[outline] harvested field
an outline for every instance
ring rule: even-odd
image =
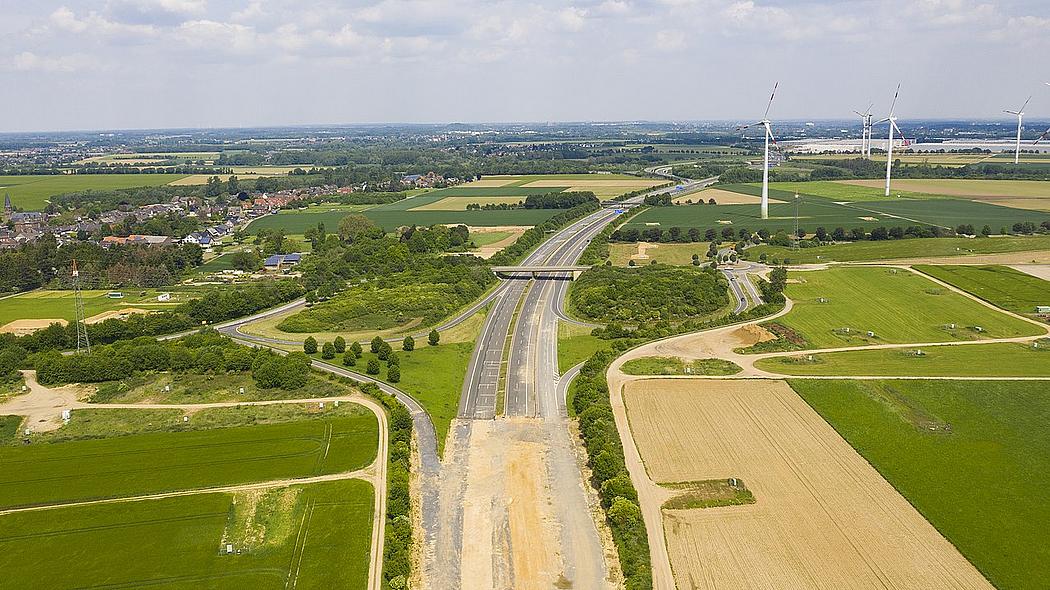
[[[151,310],[139,308],[122,308],[124,309],[106,311],[87,318],[83,321],[87,324],[93,324],[100,323],[109,319],[126,319],[134,314],[146,314],[151,313]]]
[[[500,240],[479,246],[473,253],[477,256],[484,259],[490,258],[504,248],[514,243],[529,227],[527,226],[509,226],[505,227],[473,227],[469,228],[470,235],[491,233],[510,234]]]
[[[690,202],[696,203],[701,201],[706,202],[711,198],[715,199],[716,204],[722,205],[737,204],[760,204],[761,200],[760,196],[740,193],[719,189],[706,189],[702,191],[675,198],[674,203],[678,204]],[[768,198],[770,203],[783,203],[784,201],[772,198]]]
[[[1037,265],[1027,264],[1020,264],[1011,266],[1015,269],[1035,277],[1050,281],[1050,264],[1041,264]]]
[[[669,555],[679,588],[991,588],[990,584],[917,511],[784,382],[760,380],[734,381],[653,379],[628,382],[624,394],[633,434],[650,477],[659,483],[741,477],[755,496],[755,504],[690,510],[664,511]]]
[[[581,191],[599,188],[623,188],[627,190],[650,187],[659,184],[663,184],[667,181],[656,179],[626,179],[622,178],[589,180],[585,179],[572,179],[552,178],[543,180],[538,180],[522,185],[527,188],[548,188],[563,187],[567,184],[571,185],[570,191]]]
[[[64,326],[68,324],[68,321],[64,319],[22,319],[9,322],[0,328],[0,333],[9,333],[18,336],[22,336],[36,332],[47,327],[53,323],[58,323]]]
[[[508,205],[513,206],[518,205],[524,201],[525,197],[508,196],[496,196],[460,197],[446,197],[439,200],[423,204],[412,208],[408,211],[466,211],[469,204],[478,204],[482,206],[489,205]]]
[[[460,185],[464,187],[473,187],[482,188],[501,187],[506,186],[516,181],[518,177],[485,177],[485,178]]]
[[[974,198],[980,200],[987,198],[1003,198],[1028,197],[1050,199],[1050,183],[1039,181],[1013,180],[932,179],[894,179],[892,185],[893,190],[910,192]],[[884,188],[884,180],[873,179],[871,180],[853,180],[835,181],[843,184],[873,188]]]

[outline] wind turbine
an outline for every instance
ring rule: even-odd
[[[864,113],[854,110],[855,113],[862,118],[863,125],[862,138],[862,156],[866,159],[870,159],[871,134],[872,128],[872,116],[871,109],[873,104],[872,102]]]
[[[768,187],[769,165],[769,149],[771,140],[776,147],[776,141],[772,133],[768,116],[779,82],[776,82],[762,119],[755,123],[738,127],[737,130],[742,130],[753,126],[760,125],[764,128],[764,155],[763,178],[761,198],[761,219],[768,219]]]
[[[1019,158],[1022,130],[1022,122],[1024,114],[1024,109],[1032,98],[1030,95],[1028,98],[1019,110],[1015,111],[1009,110],[1004,110],[1005,113],[1016,115],[1017,119],[1017,129],[1015,153],[1015,165],[1019,163]]]
[[[891,106],[888,117],[877,122],[874,124],[880,124],[885,122],[889,123],[887,154],[886,179],[885,186],[885,196],[890,197],[890,190],[892,163],[892,154],[894,135],[895,129],[903,138],[903,134],[896,124],[896,118],[894,114],[895,104],[899,94],[900,86],[899,82]]]

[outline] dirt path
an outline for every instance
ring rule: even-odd
[[[297,479],[291,479],[163,493],[159,494],[76,503],[57,504],[13,510],[0,511],[0,515],[14,512],[43,510],[69,506],[144,500],[213,492],[230,492],[354,478],[370,481],[374,489],[374,512],[368,586],[369,590],[382,590],[382,564],[384,551],[386,512],[389,427],[385,411],[377,402],[363,395],[354,395],[320,398],[250,401],[239,401],[190,404],[93,404],[82,401],[89,393],[84,388],[73,385],[51,389],[38,384],[35,371],[22,371],[29,391],[0,404],[0,415],[20,415],[28,417],[25,424],[33,425],[35,431],[42,432],[56,429],[62,425],[61,415],[64,410],[87,409],[178,409],[189,412],[215,408],[285,404],[310,404],[338,402],[355,403],[369,409],[375,414],[379,427],[376,459],[371,465],[358,471]]]

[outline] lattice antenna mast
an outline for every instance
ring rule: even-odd
[[[77,353],[86,352],[90,352],[90,345],[85,320],[84,304],[80,287],[79,271],[75,259],[72,259],[71,264],[72,283],[74,292],[75,317],[77,337],[77,343],[76,347]]]

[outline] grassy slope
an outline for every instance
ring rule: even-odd
[[[341,416],[327,416],[293,422],[184,432],[162,432],[24,446],[0,447],[0,461],[6,466],[0,473],[0,504],[5,507],[124,496],[202,487],[335,473],[362,468],[374,460],[377,446],[378,425],[372,413],[356,407],[355,412],[343,411]],[[175,411],[170,428],[180,428],[181,412]],[[73,422],[79,421],[82,414],[74,411]]]
[[[1050,521],[1050,503],[1046,500],[1050,482],[1050,404],[1044,383],[998,382],[899,381],[876,382],[792,380],[791,385],[819,413],[1000,589],[1032,588],[1042,584],[1034,581],[1050,579],[1050,545],[1045,524]],[[950,433],[919,428],[918,424],[950,424]]]
[[[936,342],[984,338],[1036,335],[1040,333],[1038,327],[990,309],[959,294],[951,292],[925,278],[904,270],[894,272],[890,269],[853,267],[809,272],[790,273],[792,277],[807,282],[788,285],[786,293],[795,303],[794,309],[776,321],[803,334],[812,348],[828,348],[883,343]],[[850,328],[849,335],[840,335],[833,332],[846,327]],[[864,333],[874,330],[876,337],[870,338]],[[820,297],[827,298],[826,304],[817,302]],[[975,332],[974,326],[983,327],[983,332]],[[950,323],[956,324],[954,331],[946,327]]]
[[[732,375],[741,372],[742,368],[730,361],[713,358],[696,360],[687,364],[682,359],[674,357],[643,357],[630,360],[624,363],[622,367],[623,372],[630,375],[683,375],[690,374],[695,375],[716,376]]]
[[[266,531],[276,538],[264,547],[235,547],[244,553],[227,556],[219,551],[233,508],[231,494],[201,494],[150,501],[100,505],[0,516],[0,568],[4,573],[5,586],[26,588],[40,586],[43,567],[47,567],[47,588],[93,587],[101,584],[131,587],[202,588],[239,587],[265,590],[285,588],[290,571],[298,571],[298,587],[366,588],[373,504],[373,486],[359,479],[302,486],[294,504],[264,518],[285,523],[285,528]],[[300,523],[306,523],[308,532],[304,545],[296,538]],[[76,561],[52,567],[43,566],[56,558]]]
[[[793,263],[815,263],[831,261],[866,261],[890,259],[943,256],[964,256],[972,254],[989,254],[1043,250],[1050,249],[1050,236],[1025,236],[981,239],[959,238],[926,238],[880,241],[868,241],[836,244],[796,250],[777,246],[760,245],[746,250],[750,259],[757,260],[763,252],[770,258],[790,258]]]
[[[706,261],[706,254],[709,248],[709,242],[679,244],[675,243],[665,243],[653,244],[646,249],[646,254],[650,258],[634,260],[636,265],[648,264],[655,260],[660,264],[681,265],[691,265],[693,254],[699,255],[701,261]],[[610,258],[615,266],[628,266],[632,256],[638,253],[638,245],[633,243],[610,243]]]
[[[1031,344],[1013,343],[994,343],[977,345],[928,347],[922,348],[923,356],[916,356],[914,348],[839,352],[813,355],[813,361],[789,357],[776,357],[757,361],[756,366],[765,370],[788,375],[879,375],[896,376],[1021,377],[1050,376],[1050,341],[1043,340],[1036,349]]]
[[[1018,313],[1034,313],[1036,305],[1050,305],[1050,282],[1005,266],[944,266],[920,265],[916,269],[968,292],[999,307]]]
[[[560,373],[564,373],[574,366],[585,361],[600,349],[609,347],[609,341],[601,339],[591,335],[591,328],[570,324],[563,322],[559,322],[558,329],[558,365]]]

